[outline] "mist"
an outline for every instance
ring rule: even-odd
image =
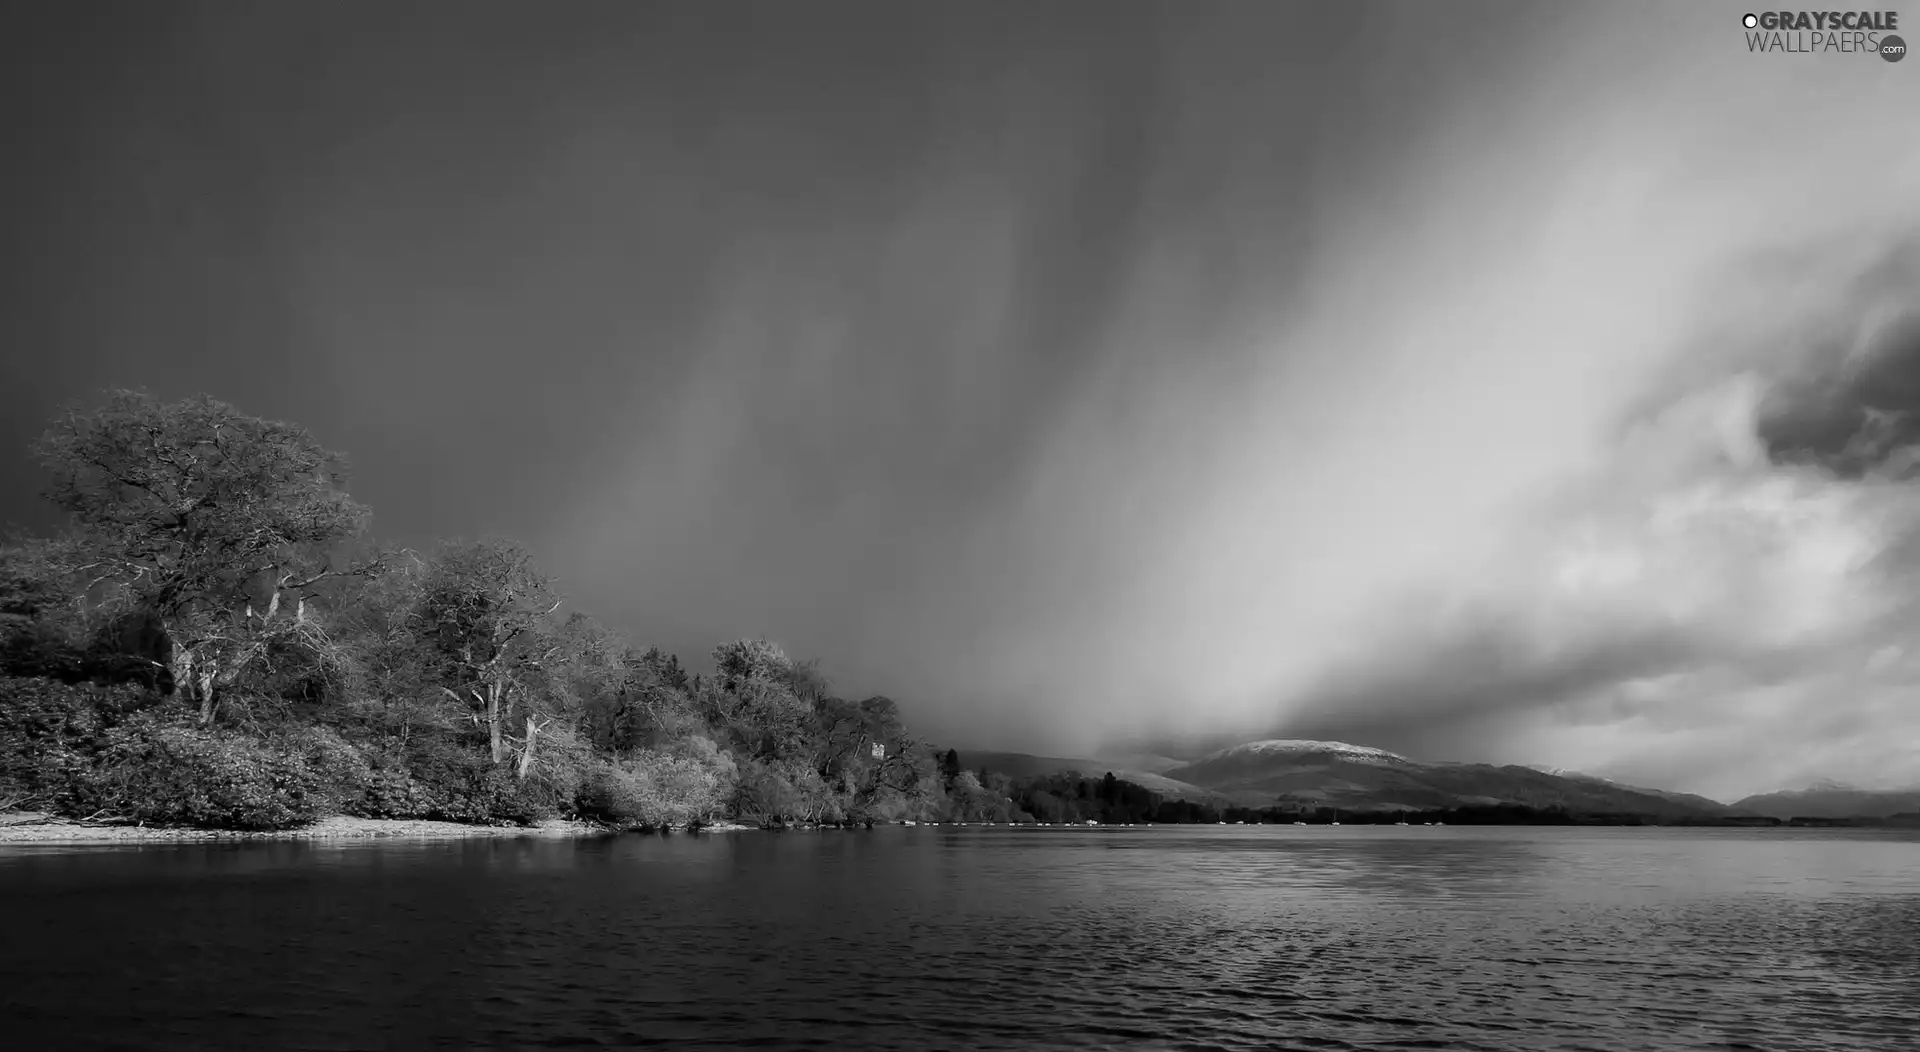
[[[12,45],[5,226],[26,260],[5,275],[5,511],[28,520],[34,479],[19,449],[59,403],[117,385],[213,394],[254,413],[297,420],[354,460],[356,492],[394,539],[502,533],[523,539],[584,611],[691,658],[724,639],[761,635],[821,662],[843,694],[889,694],[929,739],[1065,755],[1274,735],[1344,738],[1429,758],[1551,764],[1724,797],[1826,776],[1879,786],[1920,781],[1912,628],[1920,496],[1904,453],[1920,398],[1920,116],[1909,62],[1747,53],[1732,6],[1361,5],[719,5],[476,5],[458,25],[404,4],[235,13],[185,5],[122,19],[113,35],[44,13]]]

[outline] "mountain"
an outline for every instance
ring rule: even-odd
[[[1100,761],[1113,767],[1117,770],[1122,768],[1133,771],[1140,771],[1158,774],[1182,765],[1188,761],[1154,753],[1122,753],[1104,756]]]
[[[969,770],[984,768],[1016,778],[1068,773],[1076,773],[1096,779],[1111,771],[1117,779],[1131,782],[1166,798],[1223,806],[1232,802],[1221,794],[1186,782],[1166,777],[1158,771],[1147,769],[1158,761],[1165,761],[1164,767],[1176,766],[1181,762],[1167,757],[1137,756],[1103,759],[1047,757],[1021,753],[977,751],[958,752],[962,767]]]
[[[1820,818],[1842,818],[1861,817],[1884,818],[1907,812],[1920,812],[1920,789],[1887,791],[1861,789],[1833,782],[1819,782],[1802,790],[1772,792],[1747,797],[1735,803],[1734,808],[1783,819],[1795,817]]]
[[[1277,739],[1233,745],[1164,772],[1164,777],[1214,791],[1250,807],[1280,803],[1364,810],[1409,810],[1509,804],[1538,808],[1561,807],[1574,812],[1650,815],[1668,819],[1718,817],[1731,813],[1726,806],[1704,798],[1627,786],[1591,776],[1552,773],[1522,766],[1417,762],[1385,750],[1339,742]]]
[[[1234,801],[1226,795],[1156,773],[1136,770],[1132,771],[1108,768],[1118,779],[1130,782],[1168,799],[1190,801],[1219,807],[1230,806]]]
[[[962,768],[976,771],[982,768],[1016,778],[1021,778],[1060,773],[1068,771],[1094,771],[1103,775],[1108,768],[1100,766],[1098,761],[1087,759],[1052,757],[1013,752],[975,751],[957,751]]]
[[[1651,794],[1668,800],[1695,807],[1711,813],[1722,811],[1732,814],[1749,813],[1737,805],[1730,807],[1718,801],[1694,794],[1681,793],[1638,786],[1632,786],[1599,776],[1571,770],[1535,766],[1531,769],[1570,780],[1590,782],[1639,793]]]
[[[1244,743],[1210,753],[1199,759],[1163,772],[1169,777],[1212,788],[1233,788],[1264,789],[1276,779],[1291,787],[1321,781],[1323,773],[1355,774],[1363,770],[1375,772],[1369,778],[1393,780],[1383,772],[1418,767],[1404,757],[1384,750],[1338,742],[1276,739]]]

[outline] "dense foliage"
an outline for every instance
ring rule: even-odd
[[[976,784],[952,796],[936,755],[909,737],[892,700],[838,698],[817,668],[760,639],[715,647],[711,677],[690,676],[676,656],[637,647],[576,611],[516,544],[497,540],[447,542],[428,554],[379,550],[363,535],[368,513],[348,495],[341,460],[296,426],[261,420],[205,397],[170,403],[121,391],[95,411],[67,413],[35,447],[69,525],[59,536],[18,538],[0,548],[0,807],[38,807],[64,814],[243,829],[286,828],[328,813],[505,823],[568,815],[623,826],[699,825],[728,815],[762,823],[851,822],[1006,812]]]

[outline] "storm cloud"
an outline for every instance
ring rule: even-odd
[[[59,403],[118,385],[214,396],[305,425],[355,463],[355,491],[395,540],[495,533],[523,538],[581,607],[638,639],[696,656],[726,638],[763,635],[820,660],[845,692],[891,694],[922,733],[941,741],[1063,755],[1116,745],[1285,734],[1343,737],[1435,758],[1556,764],[1725,795],[1823,776],[1870,783],[1920,780],[1912,628],[1920,342],[1915,247],[1920,128],[1911,67],[1864,55],[1751,55],[1726,5],[1114,4],[331,4],[321,8],[64,4],[22,16],[2,47],[0,229],[17,252],[0,285],[0,445],[18,451]],[[24,455],[0,461],[8,517],[40,523]]]
[[[1442,585],[1406,589],[1379,610],[1378,632],[1300,691],[1285,726],[1300,736],[1355,738],[1406,751],[1527,761],[1561,759],[1661,783],[1675,781],[1674,750],[1690,740],[1687,785],[1732,796],[1772,778],[1805,782],[1822,773],[1885,786],[1914,779],[1912,643],[1920,594],[1920,491],[1911,479],[1920,436],[1909,427],[1916,355],[1910,309],[1920,298],[1911,242],[1901,242],[1849,273],[1815,263],[1776,276],[1767,290],[1791,314],[1747,317],[1745,351],[1719,354],[1714,368],[1659,376],[1659,393],[1634,400],[1594,465],[1565,475],[1505,522],[1499,551]],[[1825,290],[1809,309],[1792,292],[1810,286]]]

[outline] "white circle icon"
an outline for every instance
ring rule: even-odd
[[[1750,13],[1743,16],[1743,23],[1745,27],[1751,29],[1757,27],[1758,20],[1756,15]]]

